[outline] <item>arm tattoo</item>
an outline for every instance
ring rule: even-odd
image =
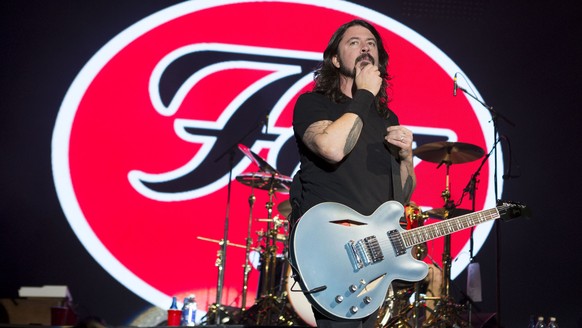
[[[314,143],[315,143],[315,138],[317,135],[326,134],[325,128],[330,125],[333,121],[320,121],[314,123],[310,126],[309,127],[304,134],[303,138],[303,142],[313,151],[315,151],[316,147]]]
[[[346,142],[344,148],[344,155],[346,155],[352,151],[355,146],[361,131],[363,124],[362,120],[358,117],[357,117],[347,137]]]

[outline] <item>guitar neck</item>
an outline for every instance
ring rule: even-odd
[[[500,218],[499,210],[496,208],[489,209],[444,220],[440,222],[423,226],[402,232],[402,237],[407,249],[415,245],[465,229],[492,220]]]

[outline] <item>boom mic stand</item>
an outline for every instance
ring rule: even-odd
[[[228,242],[229,221],[230,213],[231,196],[232,174],[234,163],[234,156],[235,148],[233,146],[215,160],[215,162],[221,159],[224,155],[229,154],[229,176],[227,188],[227,200],[225,214],[225,218],[223,234],[223,238],[218,244],[222,247],[218,252],[218,257],[216,261],[216,265],[218,269],[216,300],[215,304],[210,306],[209,313],[214,314],[215,324],[218,325],[222,323],[222,318],[221,318],[223,310],[222,303],[222,298],[226,264],[226,253]]]
[[[463,191],[464,193],[459,203],[462,201],[464,194],[468,194],[471,201],[471,211],[474,213],[476,209],[476,201],[475,197],[476,193],[478,180],[477,179],[483,166],[486,163],[492,152],[496,150],[497,144],[499,141],[498,139],[493,146],[491,150],[483,159],[480,165],[476,171],[472,175],[467,185]],[[469,325],[472,321],[472,313],[473,307],[476,307],[474,297],[468,293],[470,292],[465,293],[461,291],[463,295],[467,300],[469,304],[468,315],[468,319]],[[475,227],[471,227],[470,237],[469,242],[469,250],[470,262],[469,266],[473,265],[474,255],[474,231]],[[468,275],[467,280],[468,284],[471,279],[470,275],[470,271],[468,267]]]
[[[500,288],[501,284],[501,244],[500,240],[501,236],[501,230],[500,223],[495,220],[494,224],[496,228],[496,309],[497,323],[499,327],[502,327],[501,304],[501,292]],[[456,84],[456,74],[455,76],[455,88],[457,88],[470,97],[478,102],[489,111],[492,117],[493,127],[493,135],[494,141],[496,144],[498,131],[497,122],[499,118],[500,118],[507,122],[510,126],[515,127],[515,124],[502,114],[494,110],[492,106],[487,105],[486,103]],[[498,161],[498,156],[497,151],[495,151],[494,162],[494,184],[495,202],[499,199],[498,187],[497,183],[498,179],[498,169],[497,165]]]
[[[227,150],[217,157],[214,162],[217,162],[222,159],[225,155],[229,154],[229,176],[227,188],[227,201],[226,205],[223,238],[220,243],[221,248],[218,254],[218,258],[215,265],[218,267],[218,273],[216,297],[216,303],[210,306],[209,313],[214,313],[215,324],[218,325],[222,323],[221,317],[223,312],[222,301],[226,263],[226,251],[228,243],[229,220],[230,216],[231,193],[232,177],[232,173],[234,165],[234,155],[236,150],[241,142],[252,133],[266,124],[263,120],[253,127],[245,134],[234,143],[227,148]]]

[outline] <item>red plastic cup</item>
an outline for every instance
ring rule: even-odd
[[[181,321],[181,317],[182,311],[180,310],[173,309],[169,309],[168,312],[167,325],[170,326],[180,326]]]

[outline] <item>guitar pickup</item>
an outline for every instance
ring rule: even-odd
[[[406,252],[406,248],[404,242],[400,233],[396,230],[392,230],[387,233],[387,234],[394,250],[395,254],[395,256],[399,256],[405,254]]]

